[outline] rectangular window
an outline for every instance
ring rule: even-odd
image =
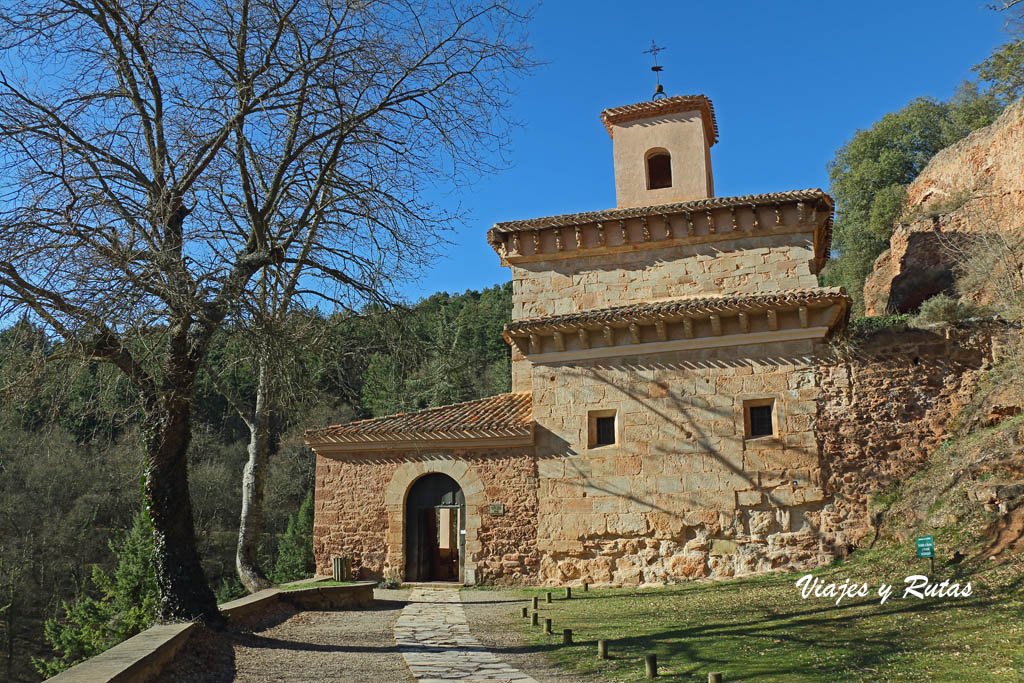
[[[773,435],[772,414],[771,406],[750,406],[750,434],[753,437]]]
[[[587,444],[589,448],[612,445],[618,442],[617,410],[611,409],[588,411],[587,418]]]
[[[743,405],[744,409],[744,434],[746,438],[756,438],[776,435],[775,399],[765,398],[759,399],[745,400]]]
[[[596,439],[596,445],[609,445],[615,443],[615,417],[599,417],[595,419],[597,432]]]

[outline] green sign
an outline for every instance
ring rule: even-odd
[[[934,543],[933,536],[916,537],[917,558],[934,558]]]

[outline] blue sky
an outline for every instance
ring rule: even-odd
[[[643,53],[654,38],[661,47],[662,81],[668,94],[706,94],[714,103],[721,139],[711,150],[716,195],[723,196],[819,187],[828,190],[826,165],[836,150],[855,133],[917,96],[949,97],[961,80],[973,78],[970,68],[1008,38],[1003,29],[1004,16],[985,8],[986,0],[808,2],[739,0],[727,3],[686,0],[664,1],[548,0],[538,10],[529,32],[536,58],[546,63],[519,84],[510,114],[523,124],[513,134],[507,169],[457,193],[433,200],[471,212],[466,225],[447,236],[452,243],[425,276],[402,291],[412,301],[437,291],[462,292],[510,280],[484,236],[493,222],[608,208],[615,205],[611,142],[598,117],[603,109],[650,99],[654,87],[650,56]]]

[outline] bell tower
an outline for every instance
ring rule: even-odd
[[[714,196],[710,149],[719,137],[711,101],[703,95],[669,97],[605,110],[600,116],[612,138],[617,208],[632,208],[705,199]]]

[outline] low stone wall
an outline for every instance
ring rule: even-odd
[[[194,622],[157,625],[74,667],[47,680],[56,683],[143,683],[159,675],[187,645],[188,641],[198,624]],[[219,609],[231,623],[249,618],[282,602],[292,605],[301,610],[358,608],[372,606],[374,582],[358,582],[350,585],[313,587],[308,589],[286,590],[279,588],[268,589],[222,605]],[[325,576],[315,580],[326,580]]]

